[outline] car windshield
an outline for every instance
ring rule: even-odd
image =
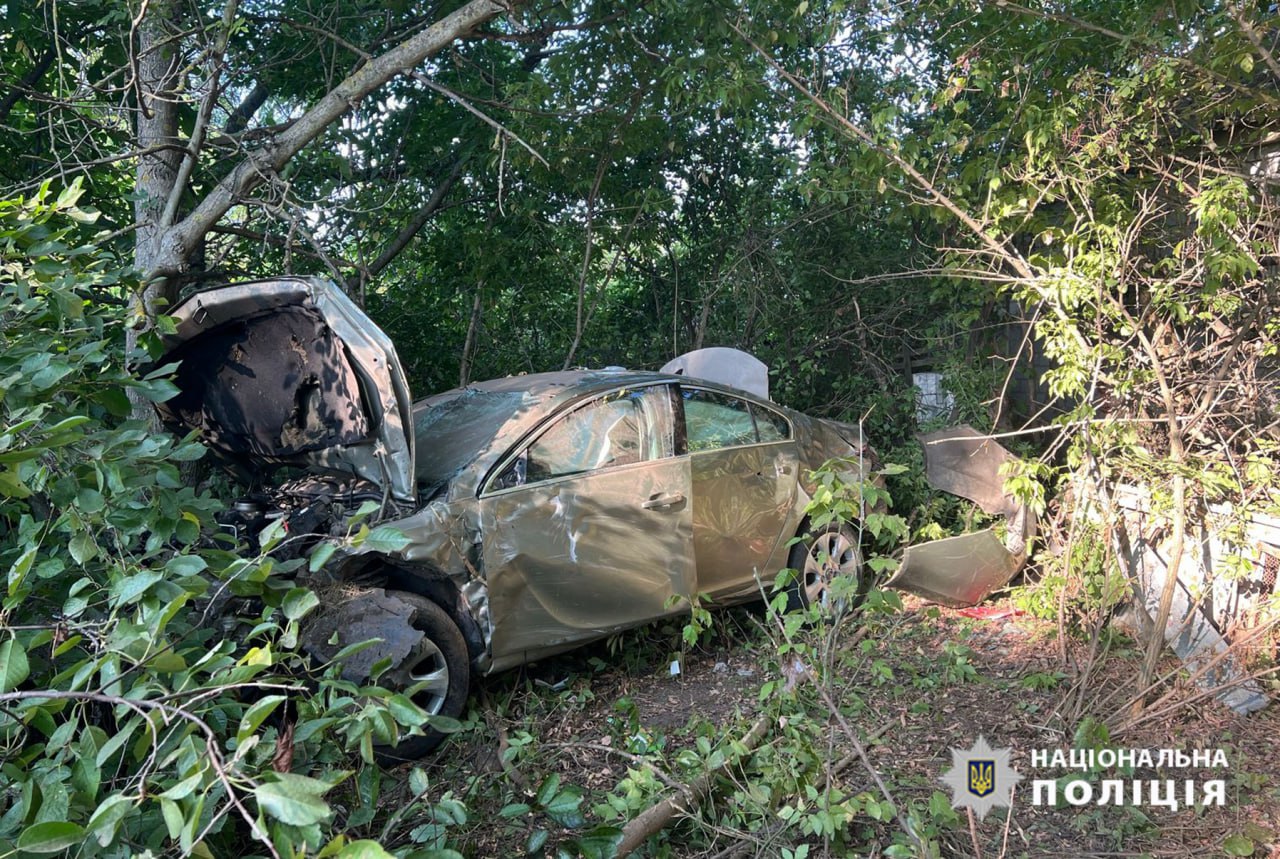
[[[468,389],[453,398],[430,407],[415,409],[414,422],[417,455],[416,476],[420,488],[429,489],[442,485],[489,447],[498,433],[513,417],[531,402],[525,392],[513,391],[496,392]]]

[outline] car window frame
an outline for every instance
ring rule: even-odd
[[[674,401],[676,412],[675,416],[676,424],[675,433],[680,455],[689,455],[713,453],[728,450],[735,450],[764,445],[791,443],[796,438],[794,422],[781,409],[761,402],[741,392],[723,390],[706,385],[690,384],[680,382],[673,386],[676,390]],[[739,400],[747,404],[756,440],[748,443],[723,446],[696,451],[688,450],[688,429],[686,417],[684,391],[702,391],[719,396]],[[786,438],[765,441],[760,438],[759,421],[756,415],[756,410],[762,410],[781,418],[787,428]]]
[[[795,437],[795,430],[794,425],[788,416],[779,409],[748,399],[751,410],[752,417],[756,427],[757,438],[760,439],[760,422],[757,416],[757,410],[774,415],[782,421],[786,428],[786,435],[782,438],[765,441],[761,439],[756,443],[761,444],[774,444],[793,441]]]
[[[667,381],[656,381],[648,384],[631,384],[583,395],[569,402],[544,419],[517,440],[492,466],[481,482],[476,497],[483,498],[528,488],[546,486],[558,482],[648,465],[678,456],[681,448],[682,425],[675,417],[677,393],[673,384]],[[528,450],[555,426],[573,414],[610,397],[627,392],[646,394],[657,388],[666,388],[666,414],[672,425],[672,439],[655,458],[643,458],[637,461],[531,481],[526,480],[513,486],[495,487],[497,482],[515,462],[527,456]],[[661,415],[657,415],[658,420],[652,429],[660,432]],[[660,394],[653,401],[662,403]]]

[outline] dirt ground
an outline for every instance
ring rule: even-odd
[[[1211,808],[1051,807],[1032,805],[1030,780],[1065,776],[1067,771],[1031,767],[1032,749],[1067,749],[1083,716],[1124,712],[1139,655],[1118,648],[1079,687],[1071,681],[1089,658],[1088,646],[1074,639],[1061,646],[1055,625],[1020,614],[1007,604],[1008,617],[979,619],[910,601],[890,629],[838,666],[831,693],[868,745],[872,763],[898,796],[926,804],[951,762],[951,748],[968,749],[980,734],[996,749],[1010,748],[1012,765],[1024,778],[1009,814],[997,807],[981,821],[962,816],[939,836],[944,855],[1051,857],[1280,855],[1280,702],[1250,717],[1239,717],[1209,698],[1140,722],[1108,743],[1115,748],[1223,749],[1230,764],[1226,770],[1142,770],[1123,779],[1226,779],[1226,805]],[[478,697],[485,725],[446,747],[449,762],[433,765],[471,774],[473,817],[484,819],[486,794],[494,804],[534,791],[547,770],[587,791],[583,811],[617,786],[636,761],[620,747],[620,738],[642,736],[671,752],[694,743],[691,725],[711,723],[726,735],[740,735],[759,712],[760,689],[776,670],[758,629],[761,613],[737,609],[725,614],[711,643],[684,654],[679,675],[671,672],[672,628],[643,631],[487,682]],[[699,836],[688,821],[664,837],[650,855],[688,857],[777,855],[772,849],[725,832]],[[473,856],[524,855],[521,830],[480,826],[464,840]],[[526,734],[534,736],[538,752],[503,767],[495,748]],[[851,792],[874,789],[865,767],[844,767],[830,783]],[[845,758],[851,748],[832,723],[832,758]],[[865,855],[836,851],[813,839],[808,856]],[[1173,702],[1186,702],[1197,690],[1174,683]],[[864,845],[876,856],[880,827]],[[600,822],[587,812],[585,827]]]

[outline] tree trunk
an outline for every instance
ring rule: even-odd
[[[174,6],[167,0],[150,4],[137,29],[138,42],[135,56],[138,102],[135,107],[135,130],[139,148],[144,154],[139,157],[135,182],[135,265],[144,277],[142,290],[131,299],[130,325],[126,332],[126,354],[131,362],[139,359],[135,354],[139,336],[162,309],[175,299],[173,279],[152,274],[163,269],[159,262],[165,255],[162,245],[167,231],[162,224],[162,216],[175,185],[182,154],[178,131],[178,101],[176,95],[180,81],[179,58],[169,27],[174,17]],[[150,402],[130,387],[129,394],[136,418],[155,420]]]
[[[136,214],[135,263],[145,284],[131,304],[132,316],[126,346],[133,361],[139,336],[153,318],[177,298],[178,276],[189,267],[192,256],[223,216],[366,96],[509,8],[493,0],[472,0],[383,53],[363,63],[263,147],[250,152],[182,216],[176,203],[185,191],[186,175],[180,169],[184,156],[197,159],[200,134],[196,134],[189,154],[179,136],[178,109],[182,81],[179,28],[174,23],[180,8],[176,0],[151,0],[136,26],[137,44],[131,46],[137,82],[136,138],[141,151],[136,178]],[[135,415],[150,416],[150,404],[134,399]]]
[[[162,216],[175,185],[182,154],[178,131],[178,112],[179,58],[169,32],[174,10],[171,1],[151,2],[139,25],[136,58],[139,102],[135,118],[138,146],[145,153],[139,159],[135,183],[136,201],[135,266],[147,277],[140,307],[147,320],[153,318],[161,300],[173,300],[171,280],[163,274],[168,266],[161,264],[166,255],[163,246],[166,232]],[[149,152],[156,147],[167,148]]]
[[[470,380],[471,364],[471,356],[474,349],[476,335],[480,322],[482,306],[482,297],[484,286],[483,280],[477,284],[460,364],[459,375],[459,387],[466,387]]]

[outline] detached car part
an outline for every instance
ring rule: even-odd
[[[977,604],[1008,583],[1025,564],[1037,525],[1035,516],[1024,504],[1004,492],[1001,467],[1015,458],[997,442],[965,425],[919,436],[924,448],[927,480],[932,487],[974,501],[986,514],[1004,516],[1004,525],[907,547],[900,566],[885,586],[901,589],[949,607],[963,607]]]
[[[1190,527],[1177,573],[1167,625],[1159,633],[1192,674],[1198,687],[1241,716],[1260,710],[1269,705],[1269,698],[1227,639],[1234,630],[1248,634],[1251,620],[1257,625],[1268,624],[1267,613],[1275,611],[1277,593],[1276,560],[1280,552],[1280,521],[1261,515],[1249,516],[1242,529],[1258,560],[1242,565],[1243,548],[1223,535],[1240,531],[1241,519],[1228,505],[1212,505]],[[1131,609],[1139,628],[1128,631],[1150,635],[1170,572],[1166,517],[1153,511],[1149,492],[1135,486],[1117,486],[1113,500],[1121,516],[1113,523],[1114,547],[1130,573],[1134,596]],[[1112,620],[1122,625],[1125,619]]]

